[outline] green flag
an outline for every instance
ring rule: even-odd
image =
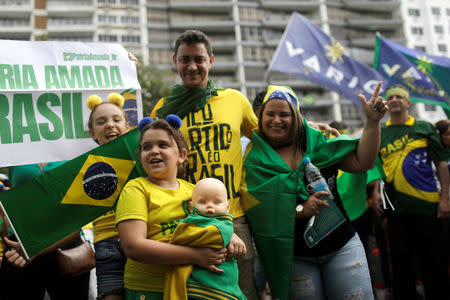
[[[373,181],[384,179],[385,175],[379,158],[377,157],[375,167],[363,173],[352,173],[344,172],[340,170],[337,179],[337,186],[339,194],[350,221],[353,221],[361,216],[366,211],[366,185]]]
[[[138,144],[140,132],[136,128],[114,140],[92,150],[15,188],[7,192],[0,193],[0,202],[10,221],[13,228],[27,255],[31,257],[100,216],[115,208],[116,202],[123,187],[128,180],[141,176],[145,173],[138,162]]]
[[[307,200],[308,192],[303,182],[304,172],[304,165],[300,164],[294,172],[275,151],[272,147],[267,144],[254,132],[251,142],[247,148],[245,159],[243,179],[241,187],[241,197],[244,210],[249,222],[256,246],[262,262],[267,279],[269,283],[272,295],[281,299],[289,299],[291,271],[293,257],[295,210],[297,197]],[[326,141],[321,132],[308,126],[305,119],[307,149],[304,155],[310,157],[312,163],[320,168],[330,166],[338,162],[350,152],[356,149],[358,140],[345,136]]]

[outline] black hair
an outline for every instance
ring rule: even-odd
[[[438,130],[439,135],[441,135],[445,133],[448,129],[450,125],[450,120],[446,119],[442,120],[441,120],[436,123],[435,124],[436,129]]]
[[[200,43],[204,44],[209,57],[212,57],[213,55],[211,44],[209,39],[207,35],[200,31],[196,30],[187,30],[178,37],[175,43],[174,54],[176,57],[180,45],[184,43],[188,45],[196,44]]]
[[[252,104],[252,108],[255,113],[256,114],[259,109],[263,106],[263,100],[266,94],[266,91],[261,91],[257,93],[254,99]]]

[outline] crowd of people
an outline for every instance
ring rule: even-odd
[[[189,30],[179,36],[175,43],[173,63],[182,82],[173,87],[171,94],[159,101],[150,115],[140,122],[139,158],[146,175],[129,181],[122,190],[115,210],[93,221],[98,299],[258,299],[264,291],[267,282],[273,296],[282,299],[374,299],[374,292],[367,259],[367,225],[360,220],[367,220],[366,207],[371,207],[387,222],[386,260],[392,281],[393,299],[417,299],[415,282],[418,278],[423,282],[426,299],[449,299],[448,255],[449,251],[448,218],[450,214],[448,153],[450,132],[449,120],[432,124],[414,119],[409,113],[410,102],[408,90],[401,86],[386,87],[385,102],[381,96],[382,84],[378,83],[370,99],[359,96],[365,119],[360,138],[352,138],[327,125],[308,122],[301,114],[299,97],[287,86],[269,86],[256,97],[253,109],[247,98],[237,90],[217,86],[208,76],[215,59],[208,36],[199,31]],[[28,262],[3,223],[4,253],[0,271],[0,299],[42,299],[46,290],[51,299],[88,299],[89,272],[68,278],[59,277],[55,252],[57,248],[73,248],[81,243],[79,230]],[[91,138],[101,146],[127,132],[129,128],[120,95],[112,95],[107,103],[98,97],[90,97],[87,102],[91,112],[88,125]],[[312,247],[304,240],[304,232],[331,204],[323,198],[331,198],[343,220]],[[11,167],[9,177],[13,187],[64,162]],[[305,175],[305,157],[319,169],[331,192],[313,190]],[[385,176],[387,196],[395,209],[383,209],[381,183]],[[390,116],[385,124],[379,124],[387,111]],[[344,187],[344,178],[350,183]]]

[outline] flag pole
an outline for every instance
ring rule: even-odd
[[[4,216],[11,227],[15,236],[16,236],[17,240],[19,243],[20,247],[24,254],[27,261],[29,260],[29,256],[22,243],[19,236],[16,231],[1,201],[0,202],[0,208],[4,214]]]

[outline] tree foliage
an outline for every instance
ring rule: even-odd
[[[142,101],[144,116],[149,116],[153,108],[159,99],[170,94],[171,90],[177,79],[176,73],[169,69],[161,69],[154,65],[150,65],[138,64],[137,68],[138,78],[140,84],[142,89]]]

